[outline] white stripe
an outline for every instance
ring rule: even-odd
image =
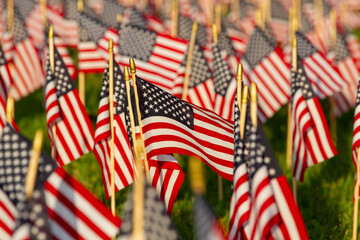
[[[56,125],[59,130],[63,136],[65,142],[61,142],[59,138],[58,138],[55,140],[56,146],[57,151],[63,160],[66,159],[66,162],[71,161],[70,156],[68,156],[66,151],[63,148],[63,144],[67,146],[75,159],[79,158],[81,156],[77,149],[73,139],[72,138],[69,133],[69,130],[63,121],[58,121]],[[60,149],[63,149],[63,151],[60,151]]]

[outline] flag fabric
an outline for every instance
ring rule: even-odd
[[[293,174],[296,179],[303,181],[304,173],[307,168],[312,166],[336,155],[337,151],[333,143],[328,127],[325,116],[322,109],[318,98],[316,97],[305,72],[306,71],[301,63],[302,59],[298,55],[298,66],[297,73],[292,72],[292,103],[291,101],[293,148]]]
[[[13,83],[8,64],[5,58],[5,55],[2,49],[1,44],[0,47],[0,136],[2,133],[2,131],[5,126],[6,122],[6,104],[11,84]]]
[[[204,53],[199,45],[195,44],[192,55],[191,70],[189,81],[187,99],[185,99],[189,102],[206,109],[213,110],[214,92],[214,81],[209,67],[204,55]],[[175,80],[174,86],[171,93],[178,98],[182,97],[184,78],[185,77],[186,63],[188,54],[188,50],[187,53],[183,60],[181,67],[178,69],[177,76]]]
[[[290,77],[290,66],[285,62],[282,50],[278,46],[277,48],[273,38],[270,39],[268,33],[257,27],[251,37],[246,53],[242,59],[243,69],[244,69],[245,83],[248,84],[255,82],[258,87],[258,114],[261,122],[264,122],[275,114],[279,110],[281,106],[288,102],[290,98],[290,85],[289,81]]]
[[[58,51],[65,64],[72,79],[75,80],[77,76],[77,69],[72,58],[71,57],[68,51],[66,42],[63,41],[63,38],[59,37],[54,37],[54,44]]]
[[[178,239],[179,237],[170,217],[167,213],[164,203],[160,200],[155,191],[148,183],[145,183],[144,190],[144,207],[143,228],[144,239],[150,240],[152,239],[167,240]],[[133,203],[134,195],[133,191],[125,203],[124,207],[123,220],[120,235],[116,240],[128,240],[133,239],[132,233],[133,229],[133,211],[134,205]]]
[[[179,190],[185,177],[185,174],[182,169],[173,155],[158,155],[149,160],[148,161],[150,177],[151,183],[160,199],[164,202],[168,214],[171,215],[174,204]]]
[[[250,198],[249,182],[247,174],[248,172],[247,165],[244,158],[244,142],[240,135],[239,121],[240,117],[240,113],[236,95],[235,94],[234,107],[234,168],[233,175],[232,192],[230,204],[229,236],[229,239],[240,239],[240,236],[244,235],[244,229],[249,220],[251,199]]]
[[[93,149],[94,141],[94,131],[90,120],[81,101],[80,101],[78,93],[62,59],[61,58],[55,46],[54,49],[54,60],[55,70],[52,74],[48,57],[47,63],[45,93],[45,103],[47,119],[48,133],[52,147],[52,156],[56,159],[60,166],[62,166],[74,160],[79,158]],[[55,137],[53,134],[52,129],[55,125]]]
[[[158,155],[178,153],[182,154],[199,156],[204,162],[220,175],[228,180],[232,179],[233,159],[233,127],[232,122],[227,121],[210,111],[186,102],[175,97],[156,86],[138,77],[136,82],[139,95],[139,100],[146,148],[148,159]]]
[[[355,106],[356,100],[356,89],[359,72],[355,60],[351,55],[349,50],[344,36],[338,32],[337,34],[336,45],[334,54],[335,60],[335,64],[338,68],[340,73],[344,80],[347,80],[348,86],[342,89],[341,92],[334,94],[334,100],[331,107],[333,112],[335,116],[339,116],[349,110]]]
[[[79,71],[87,73],[100,73],[104,72],[105,67],[108,60],[108,52],[109,40],[113,38],[113,50],[115,54],[115,59],[118,63],[118,51],[119,53],[118,44],[118,32],[115,28],[109,27],[100,21],[100,19],[94,17],[90,14],[84,11],[79,13],[80,35],[80,41],[78,47],[79,55],[78,53],[79,61]]]
[[[15,49],[14,40],[14,36],[8,31],[6,31],[3,36],[1,42],[2,45],[2,49],[5,55],[5,57],[8,63],[13,63],[13,57]]]
[[[177,76],[178,71],[184,61],[188,45],[187,41],[177,38],[170,37],[169,35],[159,34],[135,26],[127,25],[121,25],[119,32],[119,47],[120,51],[119,64],[124,66],[128,66],[130,57],[134,59],[135,61],[137,73],[145,77],[152,83],[169,92],[170,92],[174,86],[174,80]]]
[[[219,221],[215,216],[213,212],[206,201],[203,196],[196,194],[194,204],[193,210],[195,226],[195,235],[196,239],[201,240],[205,240],[209,239],[216,240],[225,240],[224,230],[222,228]]]
[[[272,0],[271,3],[271,20],[269,24],[269,27],[273,33],[276,40],[281,43],[284,44],[287,42],[289,34],[288,31],[289,24],[288,13],[281,3],[277,0]]]
[[[321,98],[324,98],[333,95],[335,92],[339,92],[342,88],[346,86],[346,81],[341,77],[337,68],[333,66],[328,59],[324,56],[324,54],[316,50],[316,49],[305,37],[302,33],[296,32],[298,55],[301,57],[303,65],[309,80],[312,85],[313,90],[315,94]]]
[[[225,119],[230,120],[234,120],[234,114],[233,107],[235,94],[237,86],[237,82],[235,78],[229,69],[228,63],[222,58],[221,52],[217,44],[213,44],[212,48],[214,59],[214,69],[213,73],[214,77],[214,88],[215,92],[214,103],[214,112]]]
[[[113,101],[114,107],[114,148],[115,170],[115,191],[120,190],[132,183],[134,178],[134,168],[135,168],[133,152],[131,142],[129,139],[131,139],[130,121],[128,110],[127,97],[124,78],[117,63],[114,60],[114,67],[113,71],[114,81],[114,97]],[[107,67],[104,73],[102,89],[101,93],[95,133],[95,139],[94,154],[97,159],[102,170],[102,176],[105,189],[105,193],[107,198],[111,195],[111,191],[110,184],[111,180],[110,175],[110,142],[111,134],[109,108],[109,90],[108,67]]]
[[[14,66],[13,79],[14,83],[13,88],[14,99],[17,100],[31,93],[39,88],[43,85],[44,77],[43,71],[37,51],[29,36],[25,27],[22,19],[18,13],[17,8],[14,8],[14,35],[15,49],[13,57],[14,61]]]
[[[24,188],[27,171],[32,149],[32,143],[17,132],[8,124],[4,130],[3,135],[0,141],[1,162],[0,181],[0,197],[7,200],[0,205],[11,206],[0,213],[0,222],[8,220],[3,217],[4,212],[7,216],[12,215],[11,219],[16,220],[16,224],[10,224],[10,234],[7,236],[11,236],[16,225],[23,229],[16,229],[15,233],[19,236],[26,236],[26,224],[23,228],[19,223],[25,220],[33,221],[32,217],[39,217],[39,214],[43,214],[48,213],[47,217],[52,238],[57,239],[71,238],[74,239],[109,239],[117,233],[121,222],[119,218],[113,216],[109,210],[84,187],[61,168],[57,168],[56,163],[42,152],[39,159],[39,165],[37,177],[37,184],[33,196],[34,200],[45,199],[42,205],[33,208],[34,214],[23,214],[27,207]],[[34,226],[28,225],[32,230],[38,223],[34,220]],[[40,234],[45,229],[38,229]],[[5,228],[1,224],[0,231]],[[39,236],[34,239],[44,239]],[[3,198],[4,193],[8,198]]]
[[[357,154],[358,148],[360,145],[360,87],[359,89],[360,84],[358,84],[357,96],[356,100],[356,104],[354,116],[353,136],[352,143],[352,158],[356,171],[357,169]],[[360,79],[359,77],[359,81],[360,83]]]
[[[348,31],[346,31],[346,39],[347,45],[352,57],[354,58],[358,69],[359,72],[360,70],[360,44],[358,40],[357,36]]]

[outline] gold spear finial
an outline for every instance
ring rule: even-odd
[[[129,61],[129,65],[131,73],[132,74],[136,74],[136,66],[133,58],[130,58]]]

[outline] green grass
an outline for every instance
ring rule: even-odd
[[[353,110],[337,119],[337,148],[339,152],[338,156],[308,169],[305,174],[304,183],[298,183],[298,203],[311,239],[351,239],[353,205],[352,200],[354,176],[355,172],[351,158],[351,149],[353,118]],[[37,129],[42,129],[44,133],[44,141],[43,150],[50,155],[50,144],[47,136],[46,119],[44,108],[43,93],[41,89],[21,100],[16,103],[15,112],[15,119],[23,135],[32,140]],[[182,239],[193,239],[193,220],[192,215],[193,195],[190,189],[187,157],[177,157],[186,175],[174,206],[172,218]],[[87,187],[93,194],[110,207],[110,200],[106,200],[101,175],[101,170],[92,152],[65,166],[66,171],[72,175]],[[291,179],[291,171],[286,168],[285,161],[287,109],[284,107],[264,125],[265,130],[281,166],[290,183]],[[224,193],[224,201],[218,201],[218,179],[216,174],[204,164],[207,185],[206,198],[227,231],[228,227],[230,198],[231,194],[231,182],[223,179]],[[86,75],[86,108],[94,125],[96,120],[102,79],[101,75]],[[122,207],[127,195],[129,187],[116,193],[116,213],[121,216]],[[322,101],[324,111],[327,115],[329,108],[328,101]]]

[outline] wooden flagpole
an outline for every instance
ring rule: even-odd
[[[79,96],[82,103],[85,107],[85,73],[82,71],[79,72],[78,80]],[[78,0],[77,3],[78,12],[82,12],[84,4],[83,5],[83,0]]]
[[[257,127],[257,90],[256,83],[252,82],[251,84],[250,93],[250,115],[252,123],[256,129]]]
[[[348,12],[348,5],[347,0],[343,0],[341,4],[341,14],[340,18],[341,24],[346,26],[347,22]]]
[[[205,194],[206,188],[203,171],[203,168],[201,160],[197,157],[194,157],[190,159],[189,164],[190,171],[191,185],[192,191],[196,194],[201,195]]]
[[[12,35],[14,32],[14,0],[7,0],[7,18],[8,30]]]
[[[35,184],[37,175],[39,158],[40,156],[43,138],[43,134],[42,130],[37,130],[35,134],[33,145],[33,148],[30,160],[29,159],[29,163],[25,184],[25,189],[26,199],[30,199],[32,196],[33,191]]]
[[[263,4],[262,4],[259,9],[256,10],[255,15],[255,21],[257,26],[262,30],[264,30],[265,26],[264,25],[264,19],[261,9],[260,9]]]
[[[359,187],[360,168],[360,147],[358,147],[357,150],[357,166],[356,177],[357,177],[354,190],[354,204],[353,223],[353,229],[352,240],[357,240],[357,236],[358,218],[358,213]]]
[[[331,48],[335,55],[336,50],[337,32],[337,16],[336,12],[333,8],[330,13],[330,20],[331,24],[330,29],[330,36]],[[336,145],[337,141],[337,131],[336,133],[337,125],[337,121],[333,106],[334,106],[335,102],[335,96],[331,96],[329,99],[330,105],[330,130],[331,136]]]
[[[240,16],[240,12],[239,14],[240,8],[240,0],[231,0],[231,11],[230,9],[231,15],[233,15],[237,20]]]
[[[240,99],[237,99],[239,107],[241,104],[241,109],[239,122],[240,134],[241,139],[243,139],[245,130],[246,117],[246,113],[248,100],[248,87],[249,86],[245,85],[242,94],[241,102],[240,104]]]
[[[179,4],[178,0],[172,0],[171,11],[171,36],[173,37],[177,37],[178,33],[178,22],[179,8]]]
[[[108,53],[109,51],[109,69],[108,73],[109,79],[109,104],[110,126],[110,130],[111,134],[110,143],[110,173],[111,195],[111,211],[114,216],[115,216],[115,169],[114,148],[114,116],[113,87],[113,41],[111,38],[109,41]]]
[[[143,239],[143,227],[144,205],[144,183],[142,165],[139,157],[141,154],[142,149],[139,145],[136,139],[135,128],[135,123],[134,118],[131,101],[130,90],[130,75],[129,70],[126,65],[124,68],[124,76],[126,88],[130,119],[130,123],[132,134],[135,163],[137,175],[136,181],[134,181],[133,212],[133,239]]]
[[[289,159],[292,160],[293,142],[292,130],[291,123],[291,103],[289,103],[289,110],[288,121],[289,119],[288,126],[288,130],[287,147],[289,147],[289,152],[286,153],[289,154]],[[292,43],[292,61],[294,72],[297,73],[297,41],[296,37],[294,37]],[[296,201],[297,197],[297,184],[296,179],[297,178],[293,177],[293,193],[295,201]],[[289,118],[290,115],[290,120]]]
[[[46,9],[46,0],[40,0],[40,6],[41,18],[41,22],[45,30],[47,24]]]
[[[136,108],[139,126],[141,143],[142,152],[144,160],[144,164],[147,181],[150,182],[150,178],[149,169],[147,158],[147,152],[145,147],[145,143],[143,133],[142,127],[141,114],[139,104],[139,100],[137,88],[136,83],[136,68],[135,63],[133,58],[130,58],[129,61],[130,70],[132,75],[133,85],[134,92],[135,98]],[[140,156],[141,155],[137,156],[140,157]]]
[[[12,87],[10,86],[9,92],[6,104],[6,118],[7,122],[11,124],[14,118],[15,112],[15,101],[13,97],[12,91]]]
[[[54,53],[54,37],[53,26],[51,25],[49,29],[49,34],[48,38],[49,44],[49,59],[51,70],[52,73],[54,74]],[[54,160],[56,160],[56,122],[53,122],[51,129],[53,137],[53,146],[55,150]]]
[[[13,97],[12,88],[12,86],[10,86],[6,104],[6,119],[10,124],[13,121],[15,113],[15,101]],[[7,8],[7,18],[8,30],[13,36],[14,32],[14,0],[7,0],[8,7]],[[13,75],[13,64],[9,62],[9,66],[10,74]]]
[[[221,24],[222,8],[221,4],[220,3],[216,5],[215,10],[215,22],[217,30],[217,33],[220,33],[222,28]]]
[[[185,74],[184,78],[182,96],[182,100],[186,100],[187,98],[189,81],[190,79],[191,67],[193,51],[195,43],[197,31],[198,24],[195,20],[192,27],[192,31],[187,55],[187,59],[185,69]]]

